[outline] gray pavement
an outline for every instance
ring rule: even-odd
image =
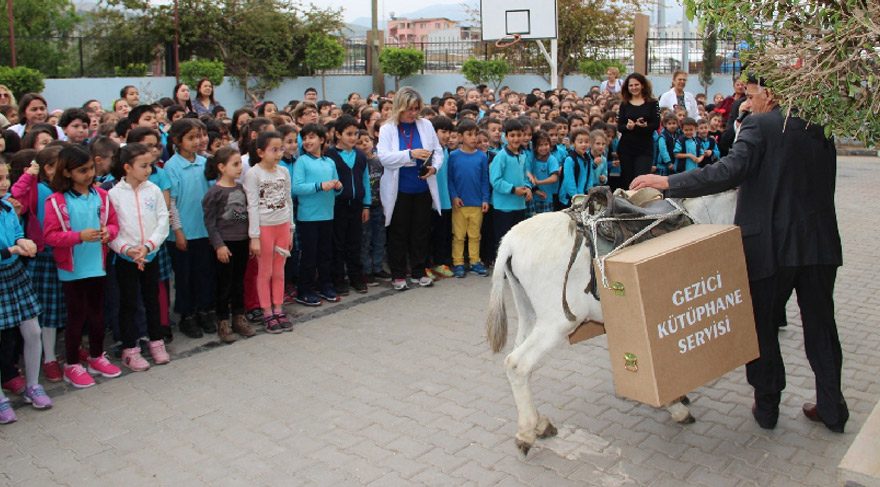
[[[615,397],[604,337],[557,350],[532,376],[537,405],[559,428],[558,438],[540,441],[525,460],[514,447],[515,407],[501,364],[504,354],[490,354],[482,329],[490,280],[476,277],[441,281],[433,288],[396,293],[386,288],[371,288],[369,295],[311,311],[294,305],[298,324],[293,333],[259,336],[223,347],[211,339],[192,341],[180,337],[171,345],[175,361],[144,373],[128,374],[79,392],[57,384],[49,389],[56,406],[48,412],[18,406],[18,423],[0,427],[0,485],[494,485],[505,486],[532,485],[708,485],[835,485],[837,465],[880,395],[880,319],[880,301],[875,263],[880,256],[880,228],[876,227],[880,170],[877,159],[842,158],[838,182],[838,208],[846,256],[836,289],[838,324],[844,351],[844,391],[852,413],[846,434],[836,435],[802,417],[799,405],[814,398],[812,374],[806,361],[796,305],[789,302],[789,327],[780,333],[789,374],[779,424],[773,432],[760,429],[750,417],[751,393],[741,368],[690,394],[696,423],[685,427],[671,422],[666,412]]]

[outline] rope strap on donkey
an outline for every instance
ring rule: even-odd
[[[564,278],[562,298],[563,309],[567,319],[574,322],[576,318],[570,308],[566,295],[570,271],[574,264],[581,246],[585,246],[596,259],[603,288],[610,289],[605,269],[605,260],[631,245],[680,228],[693,223],[687,212],[677,201],[670,199],[662,200],[659,192],[642,190],[633,194],[618,189],[613,195],[608,187],[597,187],[591,189],[588,195],[575,197],[570,208],[563,211],[574,221],[575,239]],[[591,262],[590,269],[590,279],[583,293],[591,293],[599,301],[595,271]],[[606,253],[600,250],[603,246],[609,249]]]

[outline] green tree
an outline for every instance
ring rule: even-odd
[[[17,99],[27,93],[39,93],[43,91],[44,87],[44,76],[40,71],[22,66],[18,66],[14,68],[6,66],[0,66],[0,84],[7,86],[13,93]]]
[[[622,73],[626,71],[626,67],[620,62],[616,60],[600,59],[587,58],[580,61],[578,65],[578,71],[586,75],[594,80],[602,79],[605,75],[609,67],[615,67]]]
[[[223,83],[225,72],[225,67],[223,61],[194,59],[180,63],[180,73],[181,81],[194,88],[196,87],[199,80],[205,78],[209,79],[215,88]]]
[[[379,61],[383,72],[394,76],[395,82],[395,90],[399,89],[399,81],[416,73],[423,67],[425,60],[424,54],[421,50],[409,48],[394,48],[386,47],[380,52]]]
[[[699,76],[700,82],[704,89],[704,94],[708,94],[708,88],[713,82],[713,74],[717,58],[717,49],[718,33],[714,21],[710,20],[704,27],[703,50],[702,68]]]
[[[36,69],[51,77],[66,76],[74,73],[74,66],[69,62],[73,57],[77,46],[67,38],[72,34],[80,19],[75,12],[73,3],[69,0],[15,0],[13,4],[13,12],[16,41],[16,56],[18,65]],[[8,39],[8,20],[3,7],[4,14],[0,18],[0,65],[11,65],[11,51]]]
[[[752,47],[743,56],[751,71],[764,78],[785,111],[797,110],[799,117],[824,126],[827,134],[855,137],[870,145],[880,141],[880,55],[880,2],[869,0],[810,1],[806,2],[770,0],[684,0],[689,16],[697,16],[706,26],[715,23],[727,35],[747,42]]]
[[[320,73],[322,89],[322,97],[326,99],[327,97],[325,78],[326,71],[340,67],[345,62],[345,49],[338,39],[328,35],[315,33],[310,36],[306,47],[304,63],[311,71]]]
[[[462,65],[462,73],[469,82],[476,85],[486,83],[492,83],[496,91],[498,91],[506,75],[510,72],[511,66],[505,59],[482,60],[474,58],[470,58]]]
[[[216,59],[223,62],[226,75],[233,77],[249,99],[256,102],[286,77],[302,75],[308,72],[303,63],[308,39],[311,34],[337,32],[342,26],[341,11],[337,9],[324,9],[310,5],[306,7],[286,0],[179,0],[180,38],[180,60],[199,59]],[[97,57],[108,61],[123,57],[132,61],[146,62],[154,57],[157,51],[171,45],[174,39],[173,6],[170,2],[159,4],[145,0],[105,0],[95,15],[90,34],[98,37],[111,36],[121,42],[101,42]]]

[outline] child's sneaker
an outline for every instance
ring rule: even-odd
[[[480,262],[479,262],[472,264],[470,267],[470,271],[477,274],[481,276],[487,276],[488,274],[488,269]]]
[[[38,384],[33,386],[27,387],[22,396],[23,400],[27,403],[30,403],[35,409],[47,409],[52,407],[52,402],[41,385]]]
[[[232,330],[239,335],[243,337],[248,338],[254,336],[256,332],[253,328],[248,322],[244,315],[234,315],[232,322]]]
[[[147,371],[150,367],[149,363],[145,360],[141,354],[141,349],[138,347],[124,349],[122,353],[122,364],[134,372]]]
[[[245,314],[247,320],[252,323],[261,323],[263,320],[263,314],[262,309],[258,308],[247,311]]]
[[[291,286],[286,289],[284,293],[283,304],[293,304],[296,300],[297,295],[297,291],[296,287]]]
[[[466,273],[464,265],[455,265],[453,268],[453,273],[454,277],[459,278],[464,278],[466,275]]]
[[[380,285],[375,275],[373,274],[367,274],[365,277],[365,281],[366,285],[371,287]]]
[[[283,332],[283,330],[280,323],[275,315],[270,315],[272,316],[264,317],[264,325],[266,333],[274,334],[278,334]]]
[[[366,294],[368,291],[368,284],[365,278],[353,280],[351,286],[357,293],[362,294]]]
[[[238,339],[233,332],[232,327],[230,321],[225,319],[219,321],[217,335],[221,342],[226,343],[232,343]]]
[[[302,305],[313,307],[321,306],[322,304],[321,299],[315,294],[310,293],[306,294],[297,295],[296,302]]]
[[[7,424],[15,422],[17,419],[13,408],[8,398],[0,399],[0,424]]]
[[[57,360],[49,362],[43,364],[43,370],[44,378],[49,382],[59,382],[63,379],[63,374],[60,366]]]
[[[68,365],[64,367],[64,381],[76,388],[86,388],[95,385],[95,381],[82,365],[78,364]]]
[[[374,272],[373,275],[377,280],[386,281],[392,280],[392,275],[384,270],[379,270],[381,271]]]
[[[417,285],[421,287],[431,287],[435,281],[431,277],[426,275],[421,277],[417,279],[415,278],[411,278],[410,281],[413,285]]]
[[[392,285],[395,290],[402,291],[408,289],[408,287],[406,279],[393,279],[392,281]]]
[[[344,279],[339,281],[335,281],[333,285],[333,290],[337,296],[348,296],[350,293],[350,287]]]
[[[98,358],[89,358],[88,363],[88,371],[92,374],[99,374],[106,378],[114,378],[121,375],[121,369],[110,362],[106,357],[106,353],[102,353]],[[140,360],[143,360],[142,356]],[[139,354],[139,349],[137,349]]]
[[[161,365],[169,363],[171,361],[170,356],[165,348],[165,344],[163,340],[149,341],[149,351],[156,365]]]
[[[279,325],[283,331],[287,332],[292,331],[293,325],[289,319],[286,313],[282,313],[274,315],[277,321],[278,321]]]
[[[25,390],[26,386],[26,382],[23,376],[20,374],[6,382],[2,383],[2,389],[7,391],[13,394],[22,394]]]
[[[453,272],[448,265],[438,265],[432,269],[435,274],[441,276],[445,278],[449,278],[454,276]]]
[[[437,277],[432,270],[433,269],[427,268],[425,268],[425,276],[431,279],[432,281],[437,279]]]
[[[318,296],[326,301],[331,302],[338,302],[341,300],[337,294],[335,289],[331,286],[327,286],[318,292]]]

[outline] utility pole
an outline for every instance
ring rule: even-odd
[[[15,40],[14,29],[13,1],[14,0],[7,0],[7,15],[8,19],[9,41],[11,67],[17,67]]]
[[[179,64],[179,33],[180,29],[179,25],[179,21],[178,0],[174,0],[174,24],[175,28],[174,49],[174,67],[176,83],[180,83]]]
[[[381,95],[385,93],[384,86],[384,75],[381,71],[379,60],[379,53],[381,45],[381,37],[378,28],[378,0],[371,0],[371,31],[368,37],[368,43],[370,66],[370,71],[372,75],[372,86],[373,92]]]

